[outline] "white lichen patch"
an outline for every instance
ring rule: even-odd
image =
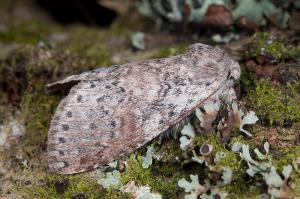
[[[200,126],[207,132],[205,133],[211,133],[209,132],[213,131],[212,122],[216,119],[218,112],[220,108],[218,103],[208,103],[204,105],[203,108],[205,112],[204,114],[198,107],[196,110],[196,115],[200,122]]]
[[[192,140],[195,136],[195,134],[194,127],[190,124],[192,123],[187,123],[189,124],[185,125],[181,131],[181,134],[184,135],[180,137],[180,148],[183,150],[185,150],[192,145]]]
[[[155,155],[155,150],[153,145],[149,146],[147,148],[146,156],[143,156],[142,159],[142,167],[145,169],[149,168],[152,164],[154,155]]]
[[[234,112],[235,115],[236,113],[239,117],[240,121],[240,131],[241,131],[248,135],[248,136],[252,136],[252,134],[244,129],[243,128],[244,125],[249,124],[254,124],[260,119],[256,116],[255,112],[251,111],[246,114],[240,109],[239,109],[237,104],[235,101],[232,105],[232,108]]]
[[[288,180],[293,170],[293,169],[292,165],[288,165],[284,166],[282,173],[282,177],[281,175],[277,173],[277,170],[273,164],[271,155],[269,153],[269,144],[267,141],[264,145],[265,154],[264,154],[258,150],[260,149],[255,148],[254,151],[258,160],[254,160],[251,156],[250,154],[249,145],[243,144],[241,149],[240,156],[242,159],[246,161],[248,165],[248,169],[246,171],[249,176],[254,177],[256,173],[257,174],[260,174],[263,178],[265,182],[268,187],[268,192],[271,196],[273,198],[280,198],[287,195],[288,194],[287,190],[289,189],[287,185]]]
[[[120,181],[121,175],[119,171],[115,170],[116,171],[108,172],[105,174],[105,177],[101,178],[98,180],[98,184],[101,184],[99,185],[104,186],[102,187],[106,189],[113,188],[117,188],[119,187],[121,182]]]
[[[205,192],[206,192],[206,188],[202,185],[199,183],[198,179],[198,175],[190,175],[191,182],[190,182],[183,178],[178,181],[178,186],[184,189],[184,190],[187,194],[185,195],[185,199],[197,199],[197,197]]]

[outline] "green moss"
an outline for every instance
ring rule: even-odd
[[[222,187],[222,190],[228,193],[230,198],[254,198],[258,196],[260,192],[259,188],[252,186],[255,182],[253,180],[249,179],[247,174],[245,171],[245,166],[246,166],[245,162],[240,159],[239,153],[232,152],[231,148],[234,142],[238,141],[242,143],[247,143],[250,141],[245,139],[241,136],[236,135],[232,138],[230,143],[223,145],[220,142],[218,137],[214,134],[210,134],[205,136],[201,135],[194,138],[195,144],[199,147],[206,143],[213,145],[213,150],[211,154],[212,157],[215,157],[216,153],[221,152],[226,154],[225,158],[219,160],[213,167],[215,171],[222,171],[224,167],[228,167],[232,169],[233,173],[233,177],[231,183]],[[248,190],[251,186],[255,194],[256,195],[247,195]],[[207,178],[207,175],[203,177]]]
[[[300,172],[299,168],[295,171],[293,171],[290,177],[291,179],[291,183],[292,181],[294,185],[292,189],[292,193],[297,197],[300,197]]]
[[[255,81],[257,77],[256,78],[255,72],[250,69],[247,67],[241,67],[241,75],[239,81],[243,86],[244,87],[246,88],[244,89],[250,90],[255,87]]]
[[[259,186],[255,186],[255,182],[253,181],[247,183],[244,178],[241,178],[240,180],[236,182],[226,186],[223,190],[228,194],[226,198],[243,199],[256,199],[260,198],[259,195],[266,192],[261,190],[263,189],[263,188]]]
[[[278,151],[273,152],[275,153],[273,157],[274,162],[272,163],[280,170],[282,170],[284,166],[289,165],[287,164],[292,164],[292,161],[299,157],[300,157],[300,145],[298,145],[298,146],[286,148],[283,148]]]
[[[264,33],[256,33],[253,37],[249,50],[247,52],[248,57],[256,58],[267,55],[272,57],[278,60],[293,59],[299,59],[300,57],[300,48],[287,46],[284,42],[279,39],[272,37],[271,33],[266,32],[262,32]]]
[[[130,195],[120,192],[122,191],[116,190],[109,190],[103,193],[106,195],[102,195],[101,198],[102,199],[102,198],[105,199],[130,199],[132,198],[128,196]]]
[[[221,160],[215,165],[217,170],[221,170],[223,166],[224,167],[229,167],[234,170],[236,170],[240,169],[241,162],[237,153],[232,152],[230,147],[229,149],[227,145],[222,145],[220,142],[218,137],[214,134],[211,134],[207,135],[202,135],[194,137],[195,145],[200,147],[204,144],[206,143],[212,145],[213,145],[212,157],[213,155],[214,157],[217,152],[223,152],[226,154],[225,158]]]
[[[34,186],[32,187],[28,187],[20,186],[16,191],[24,198],[47,198],[51,199],[62,198],[69,199],[79,194],[83,194],[89,199],[102,198],[103,194],[105,194],[105,190],[101,190],[100,186],[96,182],[96,181],[86,174],[82,174],[69,176],[61,176],[52,174],[48,174],[46,179],[42,179],[45,181],[43,185]],[[68,181],[66,188],[63,188],[64,191],[61,193],[58,192],[55,185],[57,183],[62,180]]]
[[[21,105],[21,112],[25,122],[26,132],[25,138],[22,142],[24,152],[30,156],[34,157],[42,151],[46,141],[47,137],[50,120],[53,112],[59,101],[59,97],[57,96],[44,94],[44,82],[35,81],[33,85],[29,86],[24,95]]]
[[[274,123],[282,125],[286,122],[291,122],[289,121],[295,122],[300,120],[300,108],[299,104],[300,96],[297,92],[299,85],[293,85],[289,84],[285,87],[277,85],[272,85],[270,81],[264,79],[260,79],[255,82],[255,89],[250,91],[248,97],[251,104],[260,118],[260,119],[264,119],[268,120],[270,125]]]
[[[278,173],[279,173],[283,170],[284,166],[291,165],[293,165],[293,161],[300,157],[300,145],[297,145],[299,146],[295,146],[286,148],[280,148],[279,150],[273,151],[273,164],[277,169]],[[292,192],[294,195],[299,197],[300,195],[300,181],[299,183],[300,175],[300,170],[298,169],[294,169],[290,177],[291,181],[294,185],[293,184]]]
[[[142,168],[140,161],[137,160],[134,155],[131,155],[128,161],[128,166],[126,171],[121,174],[121,181],[123,185],[131,181],[135,181],[138,186],[142,186],[149,185],[153,192],[158,192],[164,196],[169,198],[173,198],[178,195],[179,191],[180,191],[177,183],[180,178],[176,173],[170,173],[174,175],[171,177],[169,172],[178,172],[181,170],[176,170],[174,165],[168,164],[160,165],[163,167],[157,170],[154,165],[147,169]],[[139,160],[142,157],[138,157]]]

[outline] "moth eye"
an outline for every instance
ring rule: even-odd
[[[208,86],[212,83],[209,82],[206,82],[205,85]]]

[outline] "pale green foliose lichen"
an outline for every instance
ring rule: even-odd
[[[146,156],[142,156],[142,167],[145,169],[149,168],[152,164],[152,161],[155,154],[155,150],[153,145],[149,146],[147,148]]]
[[[233,15],[233,20],[237,21],[241,17],[247,17],[250,21],[254,22],[258,25],[266,25],[267,21],[266,18],[275,17],[275,23],[286,29],[290,15],[284,10],[284,6],[280,4],[276,4],[269,0],[255,1],[257,0],[239,0],[234,2],[227,0],[205,0],[201,1],[197,0],[189,0],[185,1],[181,0],[164,0],[160,1],[148,0],[144,0],[137,3],[137,7],[140,13],[145,16],[151,18],[156,24],[156,28],[161,28],[164,21],[175,24],[182,23],[185,19],[186,15],[185,10],[188,6],[189,11],[188,20],[189,23],[200,23],[207,12],[209,6],[214,5],[224,6]]]
[[[105,173],[105,177],[101,178],[98,180],[98,184],[100,184],[102,186],[107,189],[110,188],[115,188],[119,187],[121,182],[120,183],[120,179],[121,175],[119,171],[115,170],[115,171]]]

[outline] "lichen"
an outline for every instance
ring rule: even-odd
[[[276,151],[276,153],[274,150],[274,154],[273,157],[274,157],[273,161],[273,165],[280,170],[283,170],[284,166],[289,164],[294,165],[295,163],[296,165],[295,160],[300,157],[300,145],[295,146],[286,148],[282,148]],[[300,185],[299,181],[300,177],[299,164],[298,165],[298,169],[297,169],[293,172],[292,173],[290,177],[293,184],[293,186],[292,193],[296,196],[300,197]]]
[[[232,16],[232,20],[238,21],[242,17],[247,17],[248,20],[257,24],[257,26],[262,26],[266,25],[269,18],[273,18],[272,22],[285,29],[288,26],[289,14],[284,8],[282,4],[275,3],[269,0],[265,0],[257,2],[256,0],[239,0],[234,2],[226,0],[207,0],[199,1],[193,0],[183,1],[179,0],[175,1],[169,1],[165,0],[159,1],[148,0],[144,0],[137,3],[137,7],[140,13],[145,16],[151,19],[155,22],[157,28],[164,28],[168,25],[174,25],[182,23],[189,23],[194,24],[201,23],[204,17],[207,13],[210,6],[213,5],[223,6]],[[188,12],[185,10],[189,10]],[[231,25],[231,21],[229,25]]]

